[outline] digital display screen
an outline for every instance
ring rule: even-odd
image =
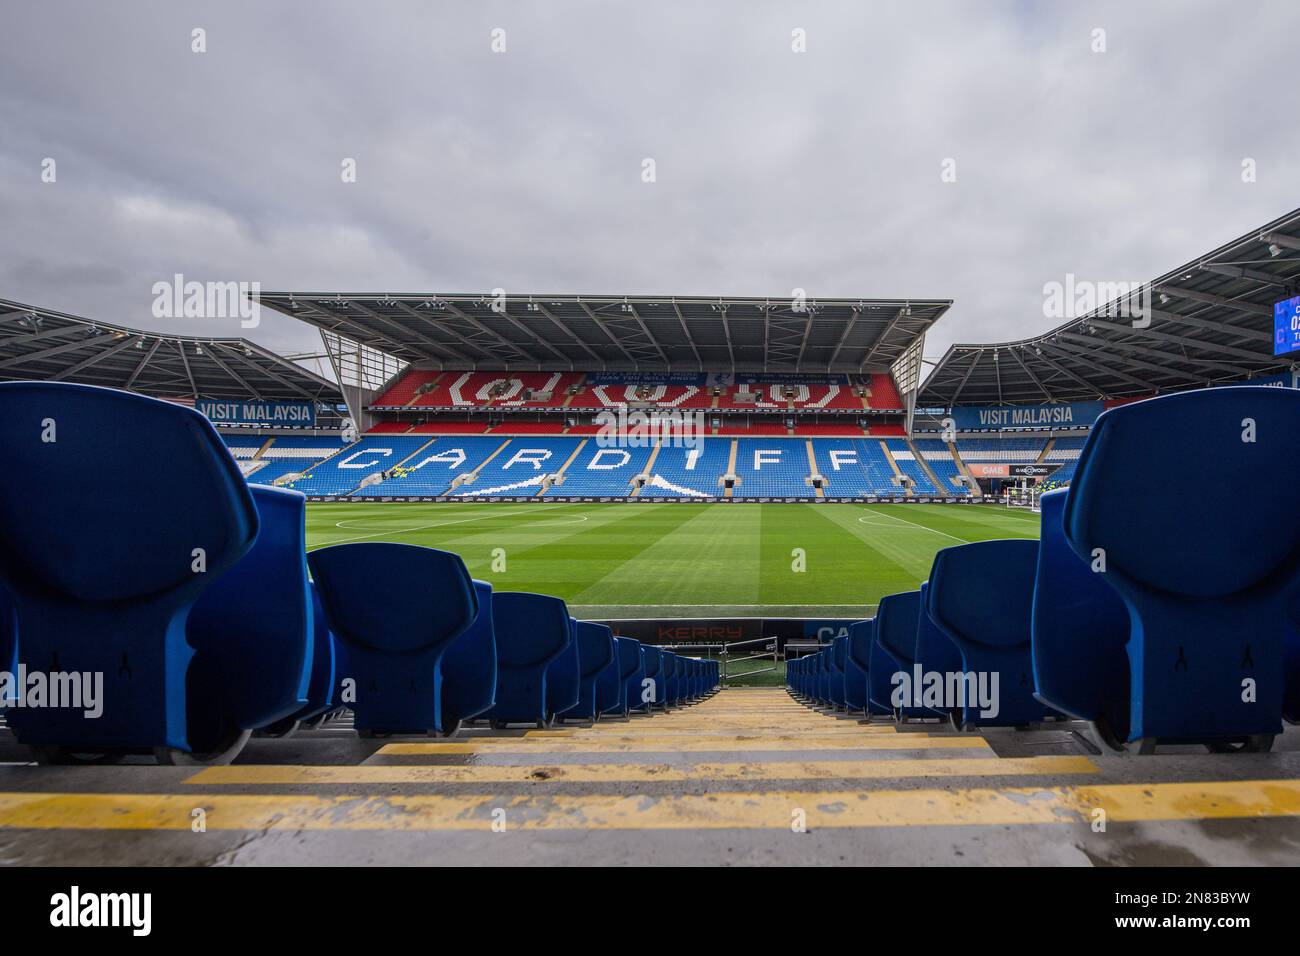
[[[1274,315],[1274,355],[1280,355],[1300,351],[1300,295],[1276,303]]]

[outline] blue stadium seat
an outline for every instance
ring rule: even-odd
[[[829,696],[831,705],[841,711],[846,707],[845,690],[846,675],[845,666],[847,655],[847,646],[849,639],[846,634],[833,639],[829,657],[830,672],[829,677]]]
[[[474,585],[461,559],[455,554],[424,547],[389,543],[356,543],[331,546],[310,552],[308,559],[332,633],[346,647],[347,677],[355,682],[355,726],[361,734],[451,732],[443,722],[442,690],[443,686],[442,660],[450,645],[473,625],[479,609]]]
[[[652,682],[650,709],[662,708],[664,704],[664,684],[662,672],[662,652],[658,648],[643,644],[641,648],[644,677]]]
[[[644,708],[641,702],[641,683],[643,672],[639,642],[632,638],[616,637],[617,652],[620,665],[620,679],[623,684],[622,698],[624,713]]]
[[[548,717],[548,722],[556,719],[558,715],[576,706],[580,698],[581,676],[580,656],[577,641],[577,621],[569,619],[570,641],[558,658],[549,665],[546,674],[546,694]]]
[[[262,727],[281,731],[294,727],[301,714],[321,712],[329,699],[308,700],[313,676],[318,693],[326,693],[333,683],[328,627],[317,628],[305,554],[305,498],[301,493],[252,484],[250,488],[259,514],[259,533],[252,549],[232,568],[214,580],[192,608],[186,629],[188,641],[195,653],[186,675],[189,746],[196,753],[215,754],[227,751],[235,741]],[[318,674],[315,665],[318,642],[325,644]]]
[[[0,498],[0,584],[7,588],[18,620],[19,662],[32,670],[102,674],[101,715],[94,719],[71,707],[11,710],[7,718],[21,742],[43,749],[46,756],[156,749],[188,751],[186,676],[194,652],[186,640],[186,621],[199,595],[251,549],[258,533],[258,510],[235,462],[208,421],[192,409],[120,391],[62,383],[0,382],[0,454],[6,465],[4,494]]]
[[[1280,729],[1287,674],[1283,673],[1291,603],[1300,591],[1300,511],[1292,505],[1289,477],[1300,473],[1300,443],[1296,440],[1300,393],[1288,388],[1229,387],[1189,392],[1126,405],[1106,412],[1097,421],[1078,463],[1063,515],[1065,537],[1080,560],[1092,561],[1095,548],[1104,550],[1107,581],[1122,597],[1130,614],[1131,715],[1129,737],[1147,752],[1159,742],[1201,742],[1217,750],[1236,745],[1266,750]],[[1144,474],[1194,476],[1194,481],[1134,481],[1135,463],[1142,463]]]
[[[902,703],[892,709],[898,719],[920,719],[932,717],[933,711],[915,703],[923,688],[915,687],[916,644],[920,626],[921,610],[921,592],[917,590],[886,596],[881,599],[876,620],[876,640],[891,662],[890,673],[891,701],[897,698]]]
[[[1095,572],[1073,552],[1066,540],[1062,521],[1068,489],[1061,489],[1042,494],[1040,548],[1032,613],[1032,656],[1036,694],[1041,701],[1067,715],[1093,723],[1099,737],[1110,746],[1120,749],[1128,737],[1130,718],[1129,683],[1130,666],[1126,647],[1131,629],[1127,609],[1105,574]]]
[[[832,651],[830,647],[820,651],[816,657],[818,677],[816,681],[816,696],[823,706],[831,706],[831,663]]]
[[[512,722],[536,723],[540,726],[548,725],[553,714],[548,710],[547,678],[549,666],[563,655],[572,643],[570,619],[565,602],[555,597],[521,592],[495,592],[493,596],[493,614],[498,664],[496,705],[486,714],[495,728],[502,728]]]
[[[682,685],[683,659],[678,655],[665,649],[662,653],[662,661],[665,683],[666,704],[670,707],[679,706],[682,702],[681,683]]]
[[[598,674],[595,686],[596,705],[600,715],[621,715],[623,711],[621,667],[612,629],[608,629],[612,645],[611,662]]]
[[[868,708],[868,671],[859,664],[855,651],[855,645],[861,649],[857,652],[863,660],[869,660],[870,648],[875,619],[856,622],[850,625],[845,654],[845,705],[848,710],[866,712]]]
[[[478,607],[473,624],[450,644],[442,660],[442,732],[447,735],[454,733],[462,724],[487,713],[495,703],[498,672],[492,584],[478,580],[472,580]]]
[[[593,721],[598,719],[600,712],[597,705],[597,684],[601,674],[616,660],[614,637],[609,626],[579,620],[576,624],[576,642],[580,665],[580,689],[578,703],[573,707],[560,713],[561,719],[568,719]]]
[[[1032,603],[1037,565],[1038,541],[1021,539],[984,541],[943,549],[935,557],[927,592],[927,611],[936,626],[956,645],[963,657],[962,727],[1024,725],[1051,717],[1049,710],[1034,697],[1030,640]],[[981,709],[976,698],[982,682],[990,706]]]
[[[920,588],[916,645],[916,663],[921,665],[923,673],[937,673],[943,675],[946,684],[950,675],[961,674],[963,670],[961,654],[956,645],[934,623],[927,610],[929,582],[923,582]],[[926,705],[926,709],[933,714],[954,720],[952,712],[946,705],[934,706]],[[960,714],[955,719],[960,721]]]

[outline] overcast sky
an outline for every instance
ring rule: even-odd
[[[1295,0],[1155,3],[955,2],[499,2],[4,2],[0,18],[0,296],[141,328],[196,334],[247,335],[278,350],[318,350],[315,331],[270,311],[257,331],[242,333],[236,320],[153,319],[153,284],[181,272],[188,280],[261,282],[263,290],[712,294],[954,298],[954,308],[928,336],[926,354],[936,358],[950,343],[1022,338],[1058,323],[1043,316],[1043,284],[1066,276],[1113,281],[1149,279],[1300,205],[1300,132],[1292,103],[1300,7]],[[192,52],[194,28],[206,31],[206,53]],[[356,160],[356,182],[342,182],[341,163]],[[56,182],[42,182],[44,159],[55,159]],[[1242,160],[1254,160],[1256,181],[1242,182]],[[644,159],[655,160],[655,182],[643,182]],[[955,160],[956,182],[941,179],[946,159]],[[504,30],[505,52],[492,50],[496,30]]]

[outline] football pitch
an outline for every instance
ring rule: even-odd
[[[916,588],[928,576],[934,554],[942,548],[992,538],[1038,538],[1039,515],[992,505],[788,504],[654,504],[557,502],[537,504],[318,503],[309,505],[307,527],[308,549],[335,544],[384,541],[434,547],[459,553],[474,577],[491,582],[496,589],[534,591],[564,598],[575,616],[596,619],[738,616],[837,618],[870,616],[881,596]]]

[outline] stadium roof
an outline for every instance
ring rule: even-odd
[[[880,372],[889,368],[952,304],[947,300],[808,299],[806,311],[797,311],[790,299],[656,296],[544,295],[426,294],[417,295],[298,293],[261,293],[261,304],[423,368],[451,369],[661,371],[677,370],[830,373]]]
[[[156,397],[183,398],[221,398],[270,401],[308,401],[336,405],[344,403],[340,387],[287,359],[242,338],[218,338],[169,335],[131,329],[0,299],[0,380],[29,379],[72,382],[125,389]]]
[[[1147,395],[1160,391],[1179,390],[1280,371],[1290,365],[1289,359],[1272,355],[1274,303],[1300,291],[1300,210],[1296,210],[1161,277],[1150,283],[1150,324],[1142,329],[1104,305],[1045,334],[1009,343],[952,345],[924,382],[917,403],[924,407],[1062,402]]]

